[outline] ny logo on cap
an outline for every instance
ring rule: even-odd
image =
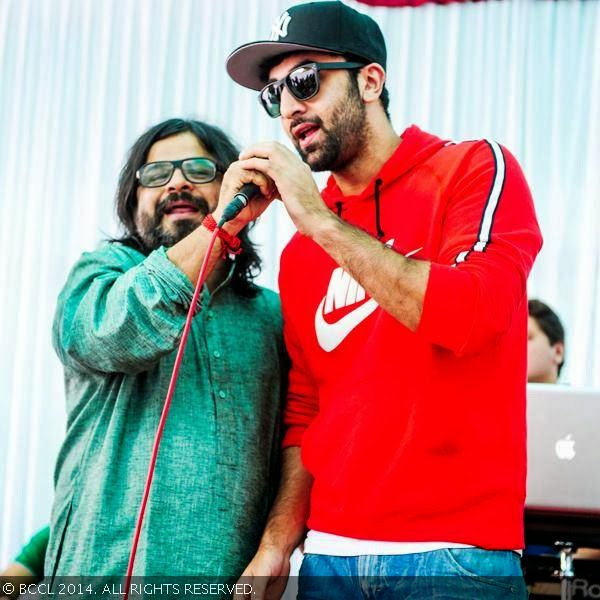
[[[272,26],[270,40],[272,41],[276,41],[280,38],[286,37],[288,33],[288,26],[291,20],[290,14],[286,11],[279,16]]]

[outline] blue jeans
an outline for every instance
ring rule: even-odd
[[[526,600],[527,594],[520,563],[520,557],[513,551],[493,551],[476,548],[461,548],[440,550],[413,554],[342,557],[312,554],[305,554],[300,570],[298,600],[399,600],[498,600],[503,599]]]

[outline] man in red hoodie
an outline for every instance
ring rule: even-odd
[[[411,126],[398,136],[389,121],[385,83],[386,47],[380,29],[372,19],[339,2],[318,2],[290,7],[275,23],[271,40],[245,44],[229,56],[226,69],[236,82],[259,91],[262,104],[271,117],[279,117],[302,159],[276,142],[258,143],[244,150],[239,158],[249,177],[257,171],[270,177],[298,231],[282,254],[280,281],[287,347],[292,360],[281,487],[258,552],[244,574],[254,578],[254,597],[277,597],[286,582],[290,554],[308,532],[300,575],[300,598],[409,597],[524,598],[518,550],[523,547],[523,509],[525,494],[525,397],[527,326],[526,279],[542,242],[528,186],[514,156],[494,141],[448,142]],[[332,171],[326,187],[320,195],[310,171]]]

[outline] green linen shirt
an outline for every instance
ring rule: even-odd
[[[50,538],[45,565],[45,576],[84,575],[120,576],[125,573],[155,435],[193,288],[187,277],[168,259],[163,247],[146,256],[120,243],[109,243],[90,253],[84,253],[72,270],[58,300],[53,329],[53,344],[64,366],[68,429],[57,462]],[[196,575],[236,579],[256,550],[277,485],[280,440],[279,421],[287,374],[279,300],[274,292],[261,288],[255,298],[241,297],[225,282],[210,295],[205,286],[201,296],[202,312],[194,318],[161,446],[135,563],[134,575]]]

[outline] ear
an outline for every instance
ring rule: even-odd
[[[552,346],[553,352],[553,357],[556,364],[558,366],[562,364],[564,360],[564,342],[557,342]]]
[[[382,66],[376,63],[370,63],[361,69],[360,72],[362,83],[360,87],[363,102],[366,104],[372,103],[378,101],[383,89],[386,77],[385,71]]]

